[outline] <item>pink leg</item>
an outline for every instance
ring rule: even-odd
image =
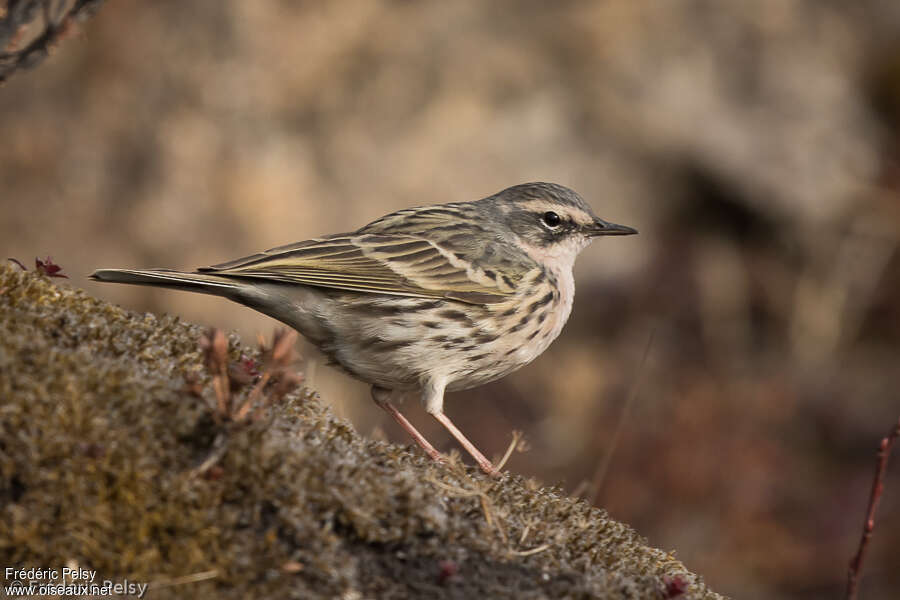
[[[444,458],[410,422],[400,412],[392,403],[387,400],[389,392],[380,388],[372,387],[372,394],[373,399],[377,405],[391,415],[394,419],[432,459],[438,462],[444,462]]]
[[[475,460],[483,471],[489,475],[495,477],[499,476],[500,472],[494,468],[493,464],[474,446],[443,412],[432,413],[433,415],[451,434]]]

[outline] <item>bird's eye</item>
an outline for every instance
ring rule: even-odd
[[[545,226],[551,229],[554,229],[560,226],[562,219],[556,212],[548,211],[542,215],[541,219]]]

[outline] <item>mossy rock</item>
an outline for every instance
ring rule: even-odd
[[[308,390],[294,391],[262,419],[230,427],[210,417],[210,380],[198,342],[204,331],[170,316],[136,315],[34,273],[0,266],[0,564],[22,568],[59,568],[75,565],[98,572],[98,579],[151,583],[146,598],[241,598],[719,598],[670,554],[650,547],[632,529],[609,518],[604,511],[523,478],[507,475],[495,481],[453,459],[449,465],[432,464],[418,450],[362,438]],[[213,469],[198,476],[197,469],[227,427],[228,446]],[[231,336],[229,352],[233,358],[254,353]],[[186,380],[206,389],[204,399],[186,391]]]

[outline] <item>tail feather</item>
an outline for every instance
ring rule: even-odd
[[[220,275],[182,272],[163,269],[140,270],[122,269],[99,269],[89,277],[95,281],[145,285],[192,291],[216,295],[226,295],[240,288],[240,283]]]

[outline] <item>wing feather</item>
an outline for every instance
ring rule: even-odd
[[[401,234],[339,234],[279,247],[239,259],[199,270],[236,278],[250,278],[358,292],[425,298],[444,298],[479,304],[501,302],[515,291],[503,282],[467,268],[468,264],[437,244],[418,236]]]

